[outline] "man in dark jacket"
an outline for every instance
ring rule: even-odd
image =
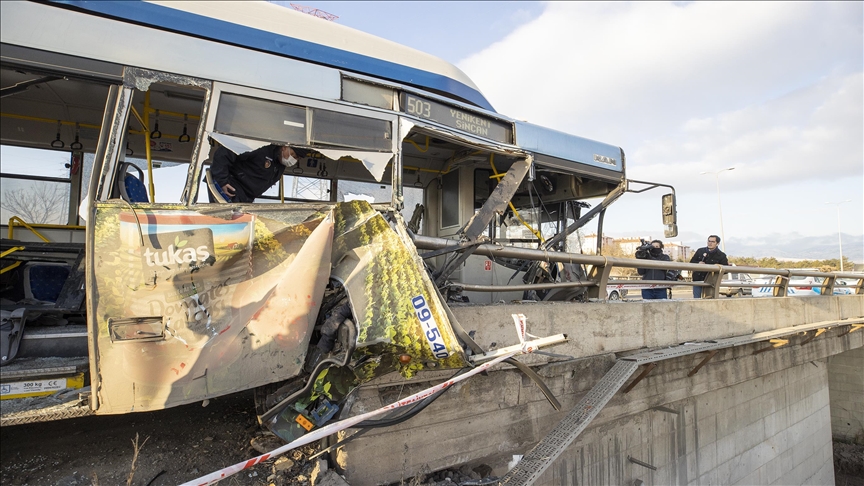
[[[252,202],[280,180],[286,168],[295,165],[301,156],[291,147],[271,144],[255,150],[237,155],[223,146],[219,146],[214,153],[210,170],[213,180],[221,191],[223,196],[231,202]]]
[[[727,257],[718,247],[721,239],[718,235],[710,235],[707,241],[707,247],[699,248],[694,254],[689,263],[729,265]],[[693,276],[692,280],[701,282],[705,280],[708,272],[693,272]],[[694,298],[702,298],[702,287],[693,287],[693,292]]]
[[[650,244],[650,249],[639,251],[641,250],[637,249],[635,258],[658,261],[671,261],[670,257],[663,252],[663,243],[659,240],[653,240]],[[643,280],[672,280],[669,274],[675,272],[664,269],[651,269],[637,268],[638,275],[641,275]],[[667,288],[655,288],[653,289],[643,289],[641,290],[643,300],[660,299],[667,299]]]

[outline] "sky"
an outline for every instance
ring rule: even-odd
[[[852,239],[844,245],[863,245],[864,225],[864,12],[861,2],[634,2],[305,2],[340,17],[335,22],[433,54],[460,67],[474,81],[499,113],[624,148],[628,178],[674,184],[678,202],[679,228],[683,235],[721,234],[717,182],[722,206],[723,232],[729,241],[752,242],[790,234],[820,236],[838,233],[837,206],[824,203],[842,201],[839,228]],[[660,194],[656,189],[643,195],[627,194],[607,211],[604,232],[614,235],[661,235]]]

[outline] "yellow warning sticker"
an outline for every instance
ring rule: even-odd
[[[0,399],[8,399],[30,397],[50,395],[58,391],[66,389],[75,389],[84,387],[84,374],[80,373],[71,377],[46,379],[4,383],[0,383]]]

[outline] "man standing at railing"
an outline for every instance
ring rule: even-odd
[[[689,263],[729,265],[727,256],[717,247],[721,240],[719,236],[715,235],[709,235],[707,242],[708,247],[699,248],[694,254]],[[692,280],[695,282],[703,282],[709,272],[693,272],[693,276]],[[693,287],[693,292],[694,298],[702,298],[702,287]]]

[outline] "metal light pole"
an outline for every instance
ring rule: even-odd
[[[841,220],[840,217],[840,205],[847,202],[851,202],[851,198],[843,201],[835,203],[833,202],[825,202],[826,205],[835,205],[837,209],[838,225],[838,239],[840,254],[840,271],[843,272],[844,270],[843,262],[842,243],[842,235],[840,227]]]
[[[725,171],[731,171],[735,169],[734,167],[730,167],[717,171],[712,172],[708,171],[701,172],[700,175],[708,174],[712,174],[715,178],[717,190],[718,207],[718,211],[720,220],[721,240],[721,249],[725,254],[725,245],[726,239],[723,224],[722,209],[720,195],[719,178],[719,174]]]

